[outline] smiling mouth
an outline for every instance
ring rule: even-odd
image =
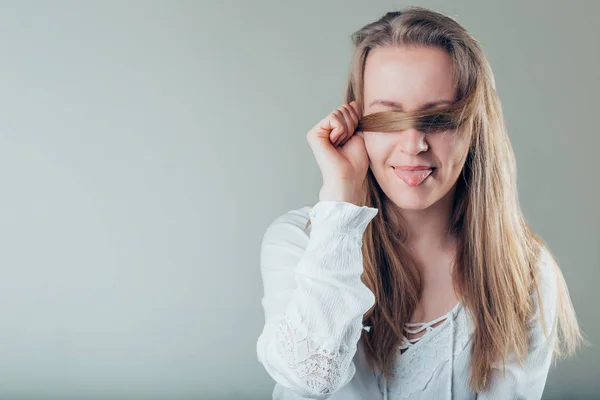
[[[396,176],[409,186],[414,187],[418,186],[424,182],[428,178],[429,178],[436,168],[421,169],[415,170],[411,170],[399,169],[392,167]]]

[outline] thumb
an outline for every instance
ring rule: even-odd
[[[309,143],[314,155],[317,162],[319,166],[322,171],[329,170],[334,167],[340,156],[337,151],[330,142],[329,137],[325,137],[313,136]]]

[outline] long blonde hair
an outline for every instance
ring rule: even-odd
[[[430,46],[445,49],[453,61],[458,102],[441,110],[407,113],[392,111],[371,114],[361,119],[358,129],[366,131],[398,131],[414,125],[426,133],[466,126],[472,132],[470,148],[463,170],[457,182],[451,230],[459,239],[453,278],[454,287],[473,320],[475,329],[472,339],[470,387],[477,392],[486,388],[490,380],[493,362],[506,360],[507,355],[513,351],[521,362],[527,354],[529,343],[529,319],[535,314],[534,290],[541,305],[535,266],[539,259],[541,247],[550,253],[546,245],[532,230],[522,215],[517,196],[515,158],[504,124],[500,101],[496,92],[492,71],[482,50],[474,38],[452,18],[425,8],[408,7],[401,11],[388,13],[378,20],[363,27],[352,35],[355,48],[351,63],[346,92],[346,104],[355,101],[363,105],[363,78],[365,62],[371,48],[394,46]],[[392,216],[403,226],[401,217],[382,191],[370,169],[364,182],[361,204],[381,210],[365,230],[362,247],[364,268],[362,280],[375,293],[376,303],[364,316],[363,324],[371,326],[370,332],[362,330],[361,339],[369,365],[389,378],[403,335],[402,327],[410,320],[420,297],[421,285],[417,264],[405,242],[407,233],[393,229],[388,220]],[[557,325],[558,335],[554,349],[554,356],[573,354],[581,343],[582,337],[562,273],[554,262],[558,287]]]

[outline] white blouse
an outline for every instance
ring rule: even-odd
[[[367,364],[359,338],[362,329],[371,329],[362,325],[363,316],[375,302],[374,294],[362,283],[362,236],[368,224],[377,215],[378,209],[345,202],[321,201],[312,207],[308,206],[285,213],[272,222],[265,232],[261,247],[261,270],[264,288],[262,303],[265,315],[265,325],[257,343],[257,357],[274,381],[273,400],[312,399],[351,400],[374,399],[480,399],[541,399],[551,361],[552,347],[544,335],[538,310],[531,324],[529,353],[523,366],[511,357],[506,364],[506,374],[502,376],[502,366],[498,364],[493,367],[499,370],[485,392],[475,393],[467,386],[470,373],[470,337],[473,331],[473,323],[467,311],[460,302],[447,314],[439,318],[441,324],[427,330],[415,344],[404,343],[406,348],[402,354],[398,348],[392,379],[388,382],[382,374],[376,374]],[[554,340],[556,327],[557,290],[554,270],[545,251],[538,264],[540,289],[544,308],[544,319],[549,336]],[[310,227],[304,231],[309,215],[312,221]]]

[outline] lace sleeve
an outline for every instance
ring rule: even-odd
[[[316,204],[310,212],[312,231],[309,237],[304,231],[307,220],[294,213],[289,213],[279,218],[267,229],[261,247],[261,266],[264,288],[263,306],[265,311],[265,325],[257,343],[258,358],[272,378],[283,386],[303,396],[323,399],[348,383],[355,373],[353,359],[362,328],[362,317],[374,304],[374,295],[359,279],[363,271],[361,246],[364,229],[376,214],[378,209],[342,202],[324,201]]]

